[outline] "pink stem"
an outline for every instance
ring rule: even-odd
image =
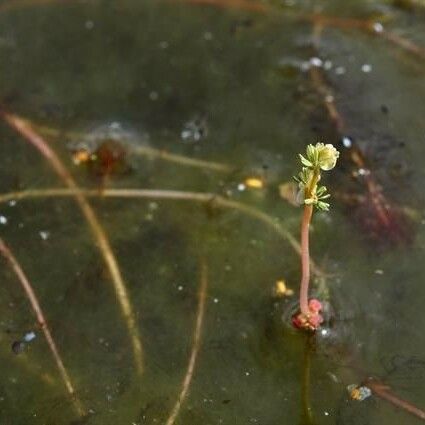
[[[310,314],[310,310],[308,306],[308,293],[310,277],[310,267],[309,244],[309,228],[311,220],[313,209],[313,205],[305,205],[303,215],[301,226],[301,260],[302,276],[300,286],[300,309],[302,314],[307,316]]]

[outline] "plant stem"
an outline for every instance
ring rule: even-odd
[[[310,312],[308,305],[308,294],[310,275],[309,241],[309,230],[313,209],[313,205],[305,205],[303,215],[301,226],[301,264],[302,274],[300,286],[300,309],[302,314],[308,316]]]
[[[182,385],[181,391],[177,400],[165,425],[174,425],[176,419],[180,411],[182,405],[188,395],[189,389],[194,373],[196,362],[201,344],[202,329],[204,320],[206,299],[207,294],[208,280],[207,276],[208,272],[205,258],[201,258],[201,262],[200,281],[198,309],[193,337],[193,342],[188,367]]]
[[[46,319],[32,285],[20,265],[18,261],[10,249],[0,237],[0,253],[5,259],[17,277],[30,303],[37,320],[38,324],[44,335],[55,362],[76,410],[81,417],[86,414],[85,408],[83,406],[76,393],[70,377],[65,367],[55,342],[51,333]]]
[[[265,224],[283,239],[287,241],[296,253],[301,256],[301,247],[295,237],[277,219],[257,208],[240,202],[225,198],[217,194],[205,192],[191,192],[170,190],[154,189],[105,189],[100,192],[97,190],[80,188],[76,189],[61,188],[49,189],[37,189],[0,194],[0,204],[13,200],[18,200],[34,198],[43,198],[72,197],[79,193],[88,197],[106,198],[139,199],[154,199],[177,200],[197,202],[219,208],[234,210],[253,218]],[[326,273],[315,263],[313,259],[310,259],[311,272],[318,276],[326,276]]]
[[[368,378],[364,384],[376,395],[394,405],[404,410],[420,419],[425,420],[425,411],[398,397],[391,392],[389,387],[378,381],[372,378]]]
[[[313,211],[313,205],[305,205],[301,225],[301,264],[302,274],[300,286],[300,309],[302,314],[307,316],[311,313],[308,305],[308,293],[310,277],[310,268],[309,245],[309,229]],[[320,179],[320,170],[316,168],[311,179],[310,183],[305,190],[305,199],[311,198],[315,195],[317,184]]]
[[[301,408],[302,406],[300,425],[312,425],[314,424],[312,411],[310,399],[311,375],[311,364],[312,344],[311,337],[309,334],[306,339],[305,343],[302,366],[301,396]]]

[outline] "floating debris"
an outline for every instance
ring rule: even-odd
[[[48,231],[40,231],[39,234],[42,240],[46,241],[50,236],[50,232]]]
[[[342,145],[346,148],[351,148],[353,144],[353,143],[352,139],[346,136],[344,136],[341,141]]]
[[[323,69],[328,70],[332,69],[333,65],[333,63],[329,60],[325,60],[323,64]]]
[[[264,188],[264,180],[260,178],[256,177],[250,177],[245,179],[244,184],[246,187],[254,189],[260,189]]]
[[[13,352],[13,353],[17,355],[22,353],[24,350],[26,345],[24,341],[19,340],[14,342],[13,341],[11,348]]]
[[[320,58],[316,57],[312,57],[311,59],[310,57],[309,63],[313,66],[318,67],[322,67],[323,63],[323,62]]]
[[[372,28],[375,33],[382,33],[384,30],[384,28],[382,24],[378,22],[377,22],[375,23],[374,23]]]
[[[151,101],[155,101],[159,99],[159,95],[158,92],[154,91],[151,91],[149,94],[149,98]]]
[[[368,387],[364,386],[360,386],[355,384],[352,384],[347,386],[347,390],[351,399],[354,400],[359,401],[363,401],[372,395],[372,391]]]
[[[293,289],[288,288],[284,280],[282,279],[277,281],[276,281],[275,285],[273,289],[273,296],[276,298],[291,297],[294,293]]]
[[[86,24],[84,25],[87,30],[90,30],[94,28],[94,22],[92,20],[88,20],[84,23]]]
[[[204,39],[208,41],[211,41],[213,38],[213,34],[211,32],[207,31],[203,34]]]
[[[31,331],[27,333],[26,333],[23,338],[24,341],[28,343],[35,339],[36,337],[36,336],[35,332]]]
[[[196,116],[190,120],[185,123],[181,132],[181,139],[186,142],[198,142],[203,139],[205,139],[208,135],[208,126],[206,118],[202,116]]]
[[[282,57],[278,62],[277,66],[280,73],[285,77],[294,77],[301,72],[306,72],[311,67],[310,62],[306,61],[302,61],[296,58],[286,57]]]
[[[34,340],[36,336],[35,332],[31,331],[27,333],[26,333],[22,339],[13,342],[11,348],[13,353],[17,355],[22,353],[24,350],[27,344]]]
[[[147,134],[140,134],[124,128],[122,124],[118,122],[113,122],[97,127],[93,130],[81,136],[79,140],[69,143],[68,148],[71,152],[73,161],[75,165],[86,165],[91,174],[103,177],[112,175],[117,176],[127,174],[132,169],[129,152],[132,148],[143,144],[147,144]]]
[[[338,75],[343,75],[347,72],[346,71],[345,67],[341,66],[339,66],[335,68],[335,74]]]

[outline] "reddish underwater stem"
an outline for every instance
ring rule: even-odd
[[[368,378],[364,384],[377,396],[400,408],[417,417],[425,421],[425,411],[417,407],[393,394],[388,386],[382,383],[377,380],[372,378]]]
[[[309,230],[313,209],[313,205],[305,205],[301,225],[301,264],[302,274],[300,286],[300,309],[302,314],[306,316],[310,315],[310,311],[308,303],[308,295],[310,276],[310,269],[309,246]]]

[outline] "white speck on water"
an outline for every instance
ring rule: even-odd
[[[344,136],[342,139],[342,143],[344,147],[349,148],[352,146],[352,140],[348,137]]]
[[[335,68],[335,74],[338,75],[343,75],[347,72],[346,71],[345,67],[341,66],[339,66]]]
[[[327,416],[331,415],[328,413],[330,412],[324,411],[324,415]]]
[[[159,47],[162,49],[167,49],[169,47],[169,43],[166,41],[162,41],[159,43]]]
[[[245,184],[241,183],[239,185],[238,183],[237,189],[240,191],[244,191],[246,188]]]
[[[10,200],[8,203],[9,206],[12,207],[16,206],[17,202],[16,200]]]
[[[216,304],[220,301],[219,300],[218,298],[214,298],[213,302]]]
[[[363,176],[369,175],[370,174],[370,170],[363,168],[359,168],[358,171],[358,175]]]
[[[326,70],[330,70],[331,69],[333,65],[331,61],[329,60],[325,60],[323,64],[323,68]]]
[[[85,23],[85,28],[88,30],[90,30],[94,28],[94,22],[90,20],[87,20]]]
[[[250,376],[250,372],[248,371],[246,371],[245,374],[246,376]]]
[[[382,33],[384,29],[383,25],[381,23],[377,22],[373,24],[373,30],[377,33]]]
[[[40,231],[39,234],[41,238],[41,239],[45,241],[46,240],[50,237],[50,232],[46,231]]]
[[[328,103],[333,103],[334,101],[334,96],[328,94],[328,95],[325,96],[325,101]]]
[[[339,385],[340,381],[339,378],[334,374],[330,372],[327,372],[327,374],[334,383],[338,383]]]
[[[326,336],[329,335],[329,330],[324,328],[323,330],[322,328],[320,332],[322,336]]]
[[[379,275],[383,275],[384,273],[385,272],[381,269],[376,269],[375,272],[375,274]]]
[[[181,132],[181,140],[188,142],[198,142],[203,139],[207,137],[208,133],[208,125],[206,117],[201,115],[197,115],[188,121],[184,123],[183,128]]]
[[[318,67],[322,67],[323,63],[323,62],[320,58],[316,57],[311,57],[309,61],[312,66]]]
[[[111,130],[115,130],[117,131],[122,130],[122,125],[121,123],[117,121],[114,121],[109,124],[110,131]]]
[[[309,70],[310,68],[310,63],[311,62],[305,61],[301,63],[300,67],[301,71],[305,72]]]
[[[177,291],[181,291],[185,288],[181,285],[179,285],[177,289],[179,290]]]
[[[370,73],[372,70],[372,66],[369,64],[363,64],[361,68],[362,72],[365,73]]]
[[[26,333],[23,338],[25,342],[30,342],[36,338],[36,336],[35,332],[31,331],[31,332]]]
[[[0,216],[0,224],[6,225],[8,221],[8,220],[5,216],[1,215]]]
[[[148,205],[148,208],[152,211],[154,211],[158,209],[158,203],[154,202],[150,202]]]
[[[158,100],[159,96],[159,94],[155,91],[151,91],[149,94],[149,99],[153,101],[154,101]]]
[[[213,34],[211,32],[207,31],[208,32],[205,32],[203,36],[205,40],[209,41],[213,39]]]
[[[231,265],[226,265],[225,267],[225,271],[231,271],[232,269]]]

